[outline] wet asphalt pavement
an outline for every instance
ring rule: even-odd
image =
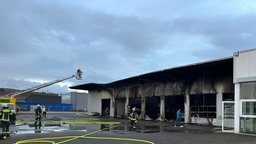
[[[144,144],[148,143],[153,144],[256,144],[256,136],[245,135],[229,133],[222,133],[220,127],[192,125],[184,125],[184,127],[174,127],[172,123],[168,122],[148,121],[139,121],[135,130],[130,128],[129,121],[124,119],[92,117],[84,114],[77,115],[73,112],[48,112],[46,118],[43,118],[43,126],[40,130],[36,130],[32,123],[34,122],[34,114],[27,112],[21,112],[16,115],[21,125],[11,126],[11,137],[4,141],[0,141],[1,144],[10,144],[33,143],[37,144],[42,143],[54,143],[77,144],[84,144],[82,143],[91,144]],[[97,122],[82,124],[73,123],[71,124],[64,121],[72,121],[88,119],[91,118]],[[114,125],[102,124],[98,122],[120,122],[120,124]],[[54,122],[61,120],[61,122]],[[23,141],[28,140],[30,141]]]

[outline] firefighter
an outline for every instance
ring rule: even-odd
[[[41,128],[41,124],[42,114],[42,110],[40,105],[38,104],[35,110],[34,109],[35,113],[35,122],[34,125],[36,130],[37,128],[37,126],[39,126],[39,130]],[[37,124],[38,122],[38,125]]]
[[[130,106],[127,106],[127,118],[129,119],[131,111]]]
[[[44,107],[42,108],[43,116],[44,117],[46,117],[46,108]]]
[[[107,118],[109,115],[109,109],[110,108],[106,107],[104,113],[104,114]]]
[[[132,128],[135,129],[136,128],[135,124],[137,123],[138,115],[136,111],[136,110],[135,106],[132,110],[132,111],[129,116],[129,119],[131,123]]]
[[[3,104],[3,107],[0,113],[1,122],[2,128],[2,133],[1,137],[4,141],[7,137],[10,137],[10,133],[9,130],[11,117],[12,113],[10,109],[9,109],[7,104]]]

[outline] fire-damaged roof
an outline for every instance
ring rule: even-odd
[[[73,86],[69,87],[72,89],[89,90],[102,90],[110,88],[114,88],[132,85],[137,84],[142,84],[156,82],[163,82],[172,80],[174,81],[182,79],[190,79],[196,76],[196,75],[200,75],[203,73],[211,74],[212,73],[220,73],[220,75],[223,73],[229,73],[233,74],[233,57],[226,57],[228,58],[224,58],[205,62],[198,63],[182,66],[166,69],[135,76],[115,81],[110,83],[102,84],[94,83],[90,83]]]

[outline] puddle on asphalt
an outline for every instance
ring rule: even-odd
[[[35,129],[34,125],[23,125],[15,126],[13,129],[13,133],[16,134],[23,134],[40,133],[46,133],[57,132],[61,132],[73,130],[87,132],[87,128],[86,125],[82,125],[66,124],[48,124],[44,125],[41,129]]]
[[[12,128],[14,129],[12,130],[14,134],[22,134],[41,133],[50,133],[55,132],[74,131],[78,131],[87,132],[88,129],[92,129],[90,127],[90,125],[74,124],[62,124],[55,123],[51,124],[46,124],[40,129],[35,129],[34,125],[30,124],[31,125],[25,124],[27,125],[18,125]],[[161,131],[161,127],[156,125],[157,126],[146,126],[138,125],[136,129],[134,129],[129,125],[118,125],[120,126],[105,124],[100,124],[98,128],[104,131],[110,131],[114,133],[118,133],[122,134],[131,132],[144,133],[156,133]]]
[[[64,124],[64,126],[68,128],[70,130],[86,130],[87,128],[87,126],[86,125],[76,124]]]
[[[136,126],[135,130],[134,127],[133,129],[130,125],[126,125],[124,126],[120,126],[114,127],[110,130],[113,131],[111,132],[118,133],[122,134],[131,132],[146,133],[156,133],[161,131],[161,127],[156,125],[157,126],[139,126],[141,125]]]

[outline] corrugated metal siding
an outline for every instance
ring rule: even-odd
[[[73,110],[84,111],[82,110],[88,109],[88,94],[84,93],[76,93],[72,92],[71,94],[70,101],[73,106]]]
[[[61,97],[59,96],[38,96],[34,95],[36,96],[32,96],[27,99],[26,102],[39,103],[41,102],[50,104],[61,104]]]

